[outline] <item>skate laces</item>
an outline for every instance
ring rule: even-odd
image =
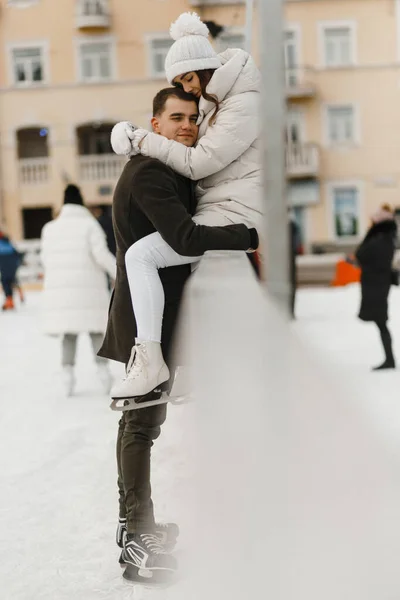
[[[129,373],[130,370],[134,361],[134,360],[136,353],[136,346],[133,346],[131,350],[131,352],[129,360],[126,367],[126,374]]]
[[[160,541],[159,537],[154,534],[141,534],[141,539],[145,545],[152,553],[157,554],[166,554],[165,548]]]
[[[116,539],[117,543],[120,547],[124,547],[125,545],[126,538],[127,534],[127,522],[126,518],[120,519],[122,518],[119,518],[116,535]]]
[[[127,367],[127,374],[125,379],[134,379],[138,375],[144,370],[146,370],[148,363],[148,358],[147,353],[144,346],[139,344],[132,348],[131,355]]]

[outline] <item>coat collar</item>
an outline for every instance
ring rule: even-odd
[[[397,231],[397,225],[394,219],[388,219],[377,223],[373,224],[369,230],[367,236],[370,237],[379,233],[389,233],[395,235]]]
[[[207,87],[207,92],[216,96],[219,102],[221,102],[230,96],[250,91],[260,91],[261,78],[260,73],[252,57],[246,51],[239,49],[229,49],[219,55],[222,65],[214,73]],[[211,111],[215,109],[215,104],[201,97],[199,104],[200,120]]]
[[[84,218],[92,215],[90,212],[85,206],[73,204],[67,204],[62,207],[59,217],[67,218],[71,217],[75,218],[79,217]]]

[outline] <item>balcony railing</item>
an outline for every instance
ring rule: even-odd
[[[79,157],[79,167],[80,181],[85,182],[115,182],[119,177],[126,163],[126,157],[117,156],[112,154],[107,154],[103,155],[83,155]]]
[[[21,185],[42,185],[47,183],[50,178],[50,165],[49,158],[45,157],[40,158],[24,159],[19,160],[19,180]]]
[[[310,74],[299,68],[287,68],[285,72],[286,86],[286,94],[289,99],[306,99],[315,97],[316,93],[316,88],[313,82],[310,81]]]
[[[108,0],[77,0],[76,24],[78,28],[109,28],[111,21],[108,6]]]
[[[317,177],[319,173],[319,150],[317,144],[307,144],[293,143],[286,146],[286,166],[287,176],[291,178]]]

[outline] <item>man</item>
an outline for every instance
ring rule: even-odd
[[[134,242],[157,230],[172,247],[180,247],[182,254],[203,254],[206,249],[252,247],[251,235],[245,225],[232,225],[225,227],[196,226],[191,217],[197,208],[192,181],[177,174],[157,160],[137,154],[128,162],[116,187],[113,202],[113,223],[117,246],[117,275],[115,288],[111,302],[107,332],[99,355],[127,364],[136,335],[136,325],[132,307],[124,259],[125,253]],[[131,581],[162,581],[163,575],[168,577],[177,567],[176,559],[166,551],[162,538],[171,546],[177,537],[177,526],[173,524],[165,526],[155,524],[150,482],[150,452],[153,441],[160,435],[160,428],[166,417],[166,404],[136,410],[126,411],[120,421],[117,445],[118,478],[120,509],[116,543],[123,548],[120,561],[128,565],[123,576]],[[178,88],[169,88],[160,91],[153,100],[153,131],[191,147],[197,139],[198,128],[196,124],[198,115],[197,103],[193,97]],[[168,364],[171,358],[171,340],[185,283],[190,273],[190,264],[160,270],[165,296],[165,304],[162,335],[162,352]]]

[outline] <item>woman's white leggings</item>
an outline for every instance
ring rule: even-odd
[[[125,255],[125,262],[131,297],[137,325],[137,338],[144,341],[152,341],[161,342],[162,323],[165,301],[163,287],[157,269],[194,263],[199,261],[201,257],[192,257],[179,255],[164,240],[159,233],[155,232],[139,240],[128,249]],[[200,224],[217,226],[233,224],[228,218],[214,213],[195,216],[193,220]]]

